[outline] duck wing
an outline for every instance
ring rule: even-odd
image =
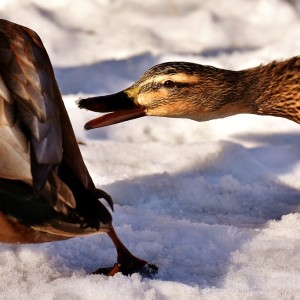
[[[32,185],[36,194],[44,193],[45,197],[57,211],[66,213],[67,207],[75,208],[76,202],[70,189],[61,179],[58,175],[61,162],[69,166],[70,170],[74,172],[79,180],[86,188],[96,189],[82,159],[71,124],[64,106],[51,63],[42,42],[36,33],[28,28],[0,19],[0,137],[1,147],[0,174],[1,178],[20,180]]]

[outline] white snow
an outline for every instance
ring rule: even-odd
[[[300,126],[290,121],[278,118],[244,115],[203,123],[177,119],[144,118],[88,132],[83,130],[83,124],[97,114],[77,109],[75,102],[79,97],[117,92],[133,83],[142,73],[155,64],[171,60],[183,60],[232,69],[241,69],[300,54],[300,1],[268,0],[192,0],[180,1],[62,0],[43,1],[0,0],[1,17],[31,27],[40,35],[50,55],[78,140],[84,143],[81,147],[84,158],[96,184],[111,194],[115,202],[114,224],[121,238],[133,253],[159,266],[159,272],[152,280],[136,274],[128,277],[119,274],[112,278],[90,274],[97,268],[111,265],[117,260],[114,248],[106,234],[61,242],[35,245],[0,245],[0,299],[226,299],[300,299]]]

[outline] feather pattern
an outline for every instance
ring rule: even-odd
[[[110,196],[102,190],[96,188],[84,163],[54,75],[53,69],[45,48],[36,33],[25,27],[0,19],[0,242],[13,243],[36,243],[62,240],[78,236],[107,232],[117,251],[117,263],[111,268],[98,269],[98,273],[113,275],[119,271],[127,275],[139,271],[144,272],[152,269],[156,273],[157,267],[132,255],[119,238],[112,225],[112,217],[108,210],[98,199],[104,198],[113,209],[113,204]]]
[[[61,215],[58,222],[56,217],[29,225],[42,231],[51,232],[51,224],[55,225],[54,235],[72,236],[76,233],[86,234],[91,231],[96,231],[101,227],[106,228],[110,227],[111,216],[105,207],[97,199],[104,197],[112,208],[112,201],[109,195],[96,189],[84,163],[56,81],[51,63],[40,39],[35,32],[25,27],[14,24],[4,20],[0,20],[0,147],[0,179],[24,182],[33,188],[33,197],[29,197],[33,202],[34,198],[45,201],[49,207]],[[6,201],[0,192],[0,209],[4,212],[7,207],[7,199],[12,197],[13,190],[6,185]],[[19,218],[18,208],[9,209],[10,219]],[[30,223],[30,219],[21,219],[23,223]],[[77,221],[70,222],[70,215]],[[82,224],[86,224],[86,228],[91,228],[83,230]]]

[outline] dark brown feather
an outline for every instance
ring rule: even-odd
[[[0,235],[0,241],[17,240],[22,243],[25,238],[20,239],[20,230],[26,232],[31,235],[26,242],[36,241],[41,237],[41,241],[51,239],[55,240],[83,234],[90,234],[109,229],[111,225],[111,215],[98,198],[104,197],[112,207],[112,201],[109,195],[96,188],[83,161],[71,124],[64,106],[51,63],[40,39],[35,32],[27,28],[4,20],[0,20],[0,156],[0,176],[2,180],[0,184],[0,222],[7,225],[6,230],[8,237],[4,237],[4,230]],[[21,208],[32,212],[27,214],[22,213]],[[42,203],[39,211],[37,203]],[[32,235],[33,231],[40,232]],[[13,234],[10,238],[8,232]]]
[[[111,268],[100,269],[96,272],[113,276],[118,270],[127,275],[139,271],[144,272],[151,269],[156,273],[157,267],[152,265],[148,265],[146,261],[138,258],[131,254],[118,237],[111,223],[112,219],[108,209],[98,200],[103,197],[113,209],[113,204],[110,196],[102,190],[96,189],[84,163],[55,78],[53,69],[46,51],[38,35],[28,28],[0,19],[0,242],[13,243],[35,243],[61,240],[82,235],[97,234],[101,232],[107,232],[116,248],[118,263]]]

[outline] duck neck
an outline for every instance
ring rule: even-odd
[[[298,123],[300,123],[300,57],[295,57],[282,62],[274,62],[267,65],[245,70],[238,71],[239,77],[235,90],[238,98],[243,99],[243,107],[245,107],[247,112],[260,115],[268,115],[282,117],[289,119]]]

